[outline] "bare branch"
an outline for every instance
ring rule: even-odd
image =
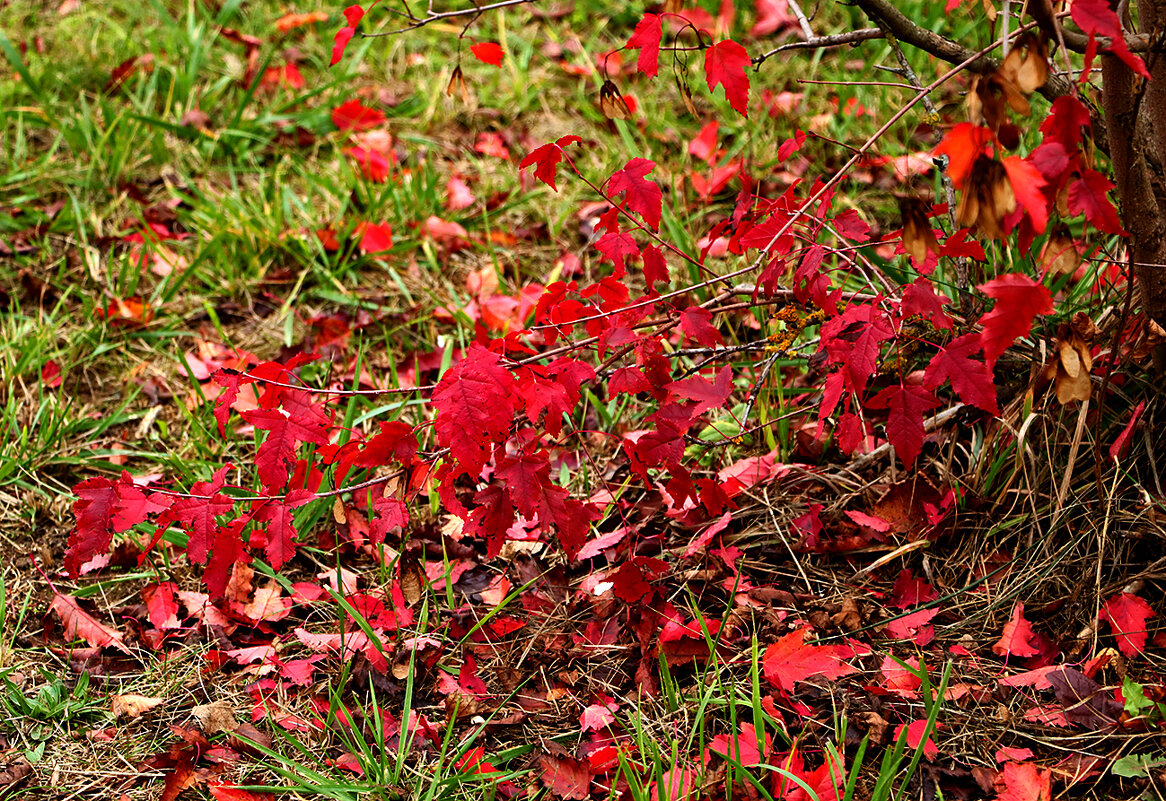
[[[791,42],[777,47],[752,59],[753,65],[759,65],[771,57],[779,53],[791,50],[828,48],[854,44],[868,40],[885,38],[882,32],[879,28],[867,28],[833,35],[819,36],[802,41]]]
[[[952,40],[921,27],[909,19],[888,0],[855,0],[856,4],[871,18],[882,22],[889,33],[898,39],[921,49],[943,60],[953,64],[968,63],[971,70],[982,73],[990,73],[998,68],[998,62],[985,55],[981,55]],[[1038,91],[1049,100],[1072,93],[1073,87],[1069,81],[1051,74],[1046,84]],[[1069,31],[1064,34],[1069,38]]]
[[[790,9],[797,18],[803,33],[808,41],[817,38],[813,30],[807,17],[796,0],[788,0],[788,5]]]
[[[361,33],[362,36],[372,38],[396,35],[426,26],[435,22],[466,16],[475,16],[487,12],[505,8],[533,3],[538,0],[501,0],[487,5],[475,5],[469,8],[442,12],[435,12],[430,7],[425,17],[415,17],[413,22],[406,26],[395,30],[367,33]]]

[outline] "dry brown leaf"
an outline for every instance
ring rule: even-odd
[[[113,695],[111,702],[111,710],[116,718],[126,717],[131,718],[137,718],[146,712],[164,703],[164,699],[133,694]]]
[[[229,704],[223,701],[217,701],[212,703],[194,707],[191,711],[192,716],[197,720],[204,732],[208,735],[213,735],[220,732],[233,732],[240,726]]]

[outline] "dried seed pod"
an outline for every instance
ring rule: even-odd
[[[468,87],[463,74],[460,63],[454,69],[446,88],[445,92],[447,96],[453,97],[455,94],[460,95],[463,103],[469,104],[470,99]]]
[[[898,198],[902,222],[902,240],[906,251],[916,263],[925,261],[929,251],[939,253],[939,244],[927,215],[928,204],[918,198],[907,196],[902,196]]]
[[[1077,248],[1075,241],[1064,227],[1060,226],[1053,233],[1046,242],[1040,254],[1040,263],[1044,271],[1062,275],[1074,273],[1082,263],[1081,256]]]
[[[605,117],[609,119],[628,119],[632,116],[630,108],[617,87],[611,80],[605,80],[600,91],[600,108]]]
[[[1030,94],[1046,84],[1049,71],[1048,47],[1044,37],[1029,32],[1019,38],[1013,46],[1001,67],[1001,73],[1025,94]]]
[[[997,239],[1004,237],[1003,219],[1015,210],[1017,205],[1015,195],[1003,165],[988,156],[980,155],[974,164],[957,210],[957,223],[962,226],[975,225],[986,238]]]

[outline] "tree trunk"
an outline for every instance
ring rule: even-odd
[[[1146,314],[1166,328],[1166,171],[1163,158],[1166,153],[1166,60],[1151,52],[1145,60],[1153,78],[1148,84],[1117,57],[1109,54],[1102,56],[1102,104],[1105,114],[1108,143],[1123,225],[1130,234],[1128,245]],[[1163,30],[1166,23],[1166,0],[1142,0],[1139,5],[1141,31]]]

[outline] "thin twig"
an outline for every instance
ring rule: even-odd
[[[811,40],[817,38],[813,30],[807,17],[796,0],[787,0],[788,6],[798,20],[801,29],[807,40]]]
[[[867,28],[854,31],[849,31],[844,33],[813,37],[803,41],[792,42],[781,45],[753,58],[752,63],[757,66],[778,53],[799,49],[822,49],[854,44],[870,40],[884,38],[881,30],[877,28]]]

